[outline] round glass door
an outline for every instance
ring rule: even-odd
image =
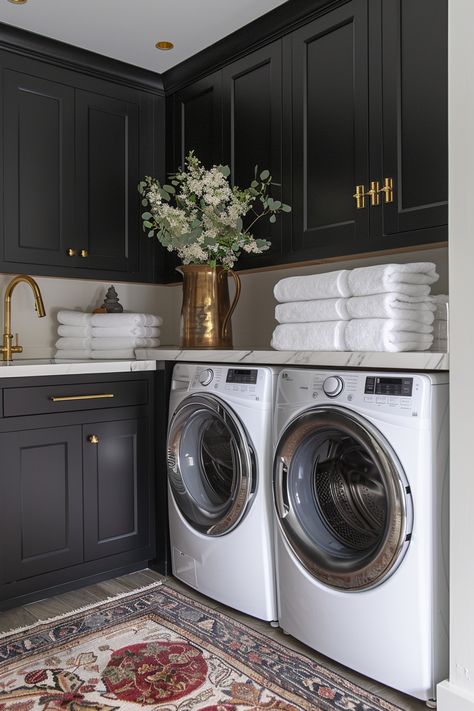
[[[293,420],[281,436],[275,457],[274,490],[279,523],[290,548],[301,563],[316,579],[332,587],[347,590],[363,590],[378,585],[394,571],[402,559],[408,545],[412,519],[411,499],[402,468],[390,446],[370,423],[343,408],[316,408],[307,411]]]
[[[235,414],[218,399],[208,395],[190,395],[179,405],[170,423],[168,438],[168,478],[174,499],[183,516],[199,532],[212,536],[218,536],[227,533],[237,526],[245,513],[255,487],[256,471],[253,453],[244,429]]]

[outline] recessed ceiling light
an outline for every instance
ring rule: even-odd
[[[174,44],[172,42],[166,41],[158,41],[155,45],[156,48],[162,50],[170,50],[174,48]],[[21,0],[24,1],[26,0]]]
[[[24,4],[28,1],[26,0],[7,0],[10,2],[17,5]]]

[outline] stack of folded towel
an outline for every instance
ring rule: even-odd
[[[336,271],[317,275],[285,278],[275,285],[274,294],[279,303],[275,311],[275,317],[279,324],[274,330],[271,343],[272,347],[278,350],[349,351],[386,351],[390,352],[428,350],[433,342],[433,323],[437,304],[430,295],[431,285],[439,279],[434,263],[411,263],[383,265]]]
[[[437,295],[432,297],[433,301],[436,307],[435,316],[433,324],[433,343],[431,349],[432,351],[441,352],[448,352],[448,313],[449,303],[447,295]]]
[[[127,359],[135,357],[134,350],[139,347],[146,348],[158,347],[160,343],[159,337],[162,318],[151,314],[129,313],[116,313],[94,314],[64,310],[58,312],[58,339],[56,343],[56,357],[68,359]]]

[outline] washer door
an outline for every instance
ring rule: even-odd
[[[371,424],[351,411],[336,407],[316,407],[303,413],[290,423],[282,435],[277,448],[274,471],[274,494],[279,523],[287,541],[296,557],[314,578],[332,587],[347,590],[362,590],[378,585],[392,573],[401,561],[409,543],[412,520],[411,498],[402,468],[389,444]]]
[[[183,516],[194,529],[209,536],[219,536],[227,533],[236,527],[244,516],[256,486],[256,470],[254,454],[245,431],[235,414],[220,400],[210,395],[200,394],[186,397],[177,408],[171,420],[168,435],[168,478],[175,501]]]

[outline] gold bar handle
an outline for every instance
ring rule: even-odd
[[[367,191],[366,195],[370,197],[370,202],[372,207],[380,205],[380,194],[379,196],[380,189],[378,181],[371,181],[370,185],[370,189]]]
[[[355,188],[355,192],[352,197],[356,200],[356,209],[361,209],[365,208],[365,198],[366,194],[364,185],[357,185]]]
[[[384,204],[393,203],[394,199],[393,182],[393,178],[389,177],[384,179],[384,183],[383,187],[378,190],[379,193],[384,193],[385,199]]]
[[[69,396],[52,396],[48,399],[53,402],[78,401],[82,400],[105,399],[114,397],[114,394],[106,393],[100,394],[81,395]]]

